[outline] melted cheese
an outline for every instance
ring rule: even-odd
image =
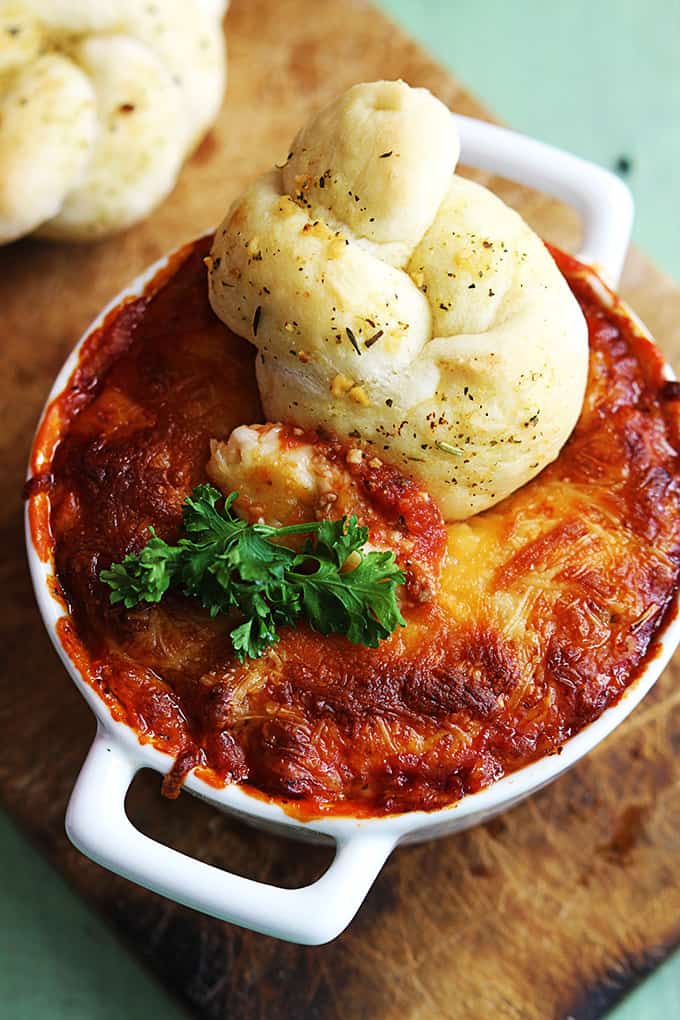
[[[108,604],[108,592],[95,578],[103,565],[143,546],[151,523],[169,541],[177,537],[183,498],[204,475],[211,437],[224,442],[238,425],[259,419],[252,352],[211,316],[204,293],[203,244],[180,256],[181,273],[156,282],[157,296],[122,309],[81,359],[82,371],[53,409],[64,428],[54,456],[54,433],[49,429],[33,460],[45,472],[35,483],[40,514],[49,495],[56,566],[74,616],[67,647],[114,713],[178,759],[170,793],[194,764],[212,782],[243,781],[301,815],[329,813],[373,814],[443,806],[550,752],[615,701],[636,676],[653,647],[680,576],[680,406],[676,387],[665,384],[661,357],[619,311],[603,308],[572,260],[557,256],[589,322],[591,349],[590,375],[584,408],[573,435],[555,463],[497,507],[446,528],[448,553],[436,599],[404,606],[408,624],[376,649],[356,648],[340,637],[322,637],[303,626],[283,633],[264,658],[239,665],[230,648],[231,618],[211,619],[194,603],[173,595],[158,606],[122,613]],[[398,529],[422,552],[435,549],[440,527],[419,490],[388,464],[370,468],[373,452],[367,443],[357,465],[344,454],[341,468],[351,476],[346,492],[361,493],[362,513]],[[332,469],[343,446],[318,442],[294,455],[302,491],[322,477],[310,466],[321,451]],[[271,471],[283,434],[262,428],[237,435],[241,451],[263,444]],[[118,354],[99,387],[91,387],[93,365],[105,363],[107,345]],[[38,534],[48,535],[47,522],[37,521]]]

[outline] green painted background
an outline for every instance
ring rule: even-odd
[[[448,67],[499,116],[516,128],[616,170],[622,156],[631,166],[626,178],[634,193],[637,208],[635,240],[667,271],[680,281],[680,58],[680,2],[676,0],[491,0],[382,0],[382,5]]]
[[[382,0],[382,5],[460,77],[496,113],[517,128],[615,169],[623,157],[637,204],[635,240],[680,282],[679,177],[675,167],[680,159],[680,0],[571,0],[567,4],[542,0]],[[143,1020],[153,1017],[175,1020],[185,1016],[6,820],[0,814],[0,1017],[4,1020]],[[673,958],[612,1013],[611,1020],[672,1020],[680,1015],[680,958]]]

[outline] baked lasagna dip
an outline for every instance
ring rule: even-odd
[[[680,574],[678,385],[665,381],[662,357],[589,270],[541,241],[520,217],[489,191],[455,173],[460,144],[451,114],[433,95],[397,81],[355,86],[315,117],[298,135],[284,164],[261,177],[236,200],[215,235],[182,248],[137,298],[123,301],[86,342],[70,384],[48,410],[36,448],[31,506],[34,536],[54,561],[66,606],[60,638],[116,718],[175,759],[163,790],[175,796],[190,769],[211,784],[241,783],[301,818],[333,813],[366,816],[442,807],[559,747],[618,698],[654,653]]]

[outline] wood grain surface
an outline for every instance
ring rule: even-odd
[[[23,241],[0,251],[2,466],[0,623],[5,665],[0,688],[0,796],[5,806],[78,890],[105,915],[129,944],[200,1018],[375,1018],[379,1020],[596,1018],[680,941],[680,885],[675,877],[680,843],[680,666],[676,660],[632,718],[576,769],[507,815],[468,833],[394,853],[349,931],[329,946],[312,949],[286,945],[197,915],[114,877],[80,856],[67,842],[62,828],[66,801],[94,730],[94,721],[52,651],[37,614],[24,561],[20,489],[34,424],[52,379],[73,343],[99,308],[152,259],[215,224],[244,183],[285,154],[292,134],[310,113],[353,82],[387,77],[427,86],[458,112],[485,116],[478,103],[448,74],[367,3],[341,0],[312,5],[302,0],[234,0],[226,22],[230,52],[230,89],[218,123],[185,169],[175,192],[147,222],[117,238],[87,248]],[[186,795],[174,804],[160,799],[158,776],[143,773],[129,795],[130,816],[147,833],[206,860],[263,880],[294,886],[313,879],[329,860],[324,849],[305,848],[246,829]],[[628,263],[622,291],[649,325],[668,356],[680,357],[680,293],[636,251]],[[575,218],[555,203],[511,184],[492,183],[546,237],[572,249],[579,239]]]

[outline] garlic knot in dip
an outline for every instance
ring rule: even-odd
[[[543,242],[518,215],[487,189],[455,174],[460,147],[453,119],[446,107],[428,92],[396,81],[356,85],[320,113],[296,137],[286,164],[260,177],[236,200],[217,232],[209,261],[210,301],[215,312],[232,330],[258,347],[257,380],[267,419],[321,430],[360,443],[411,476],[430,492],[446,520],[462,519],[491,506],[530,480],[557,456],[576,423],[584,397],[588,364],[587,327],[579,306]]]

